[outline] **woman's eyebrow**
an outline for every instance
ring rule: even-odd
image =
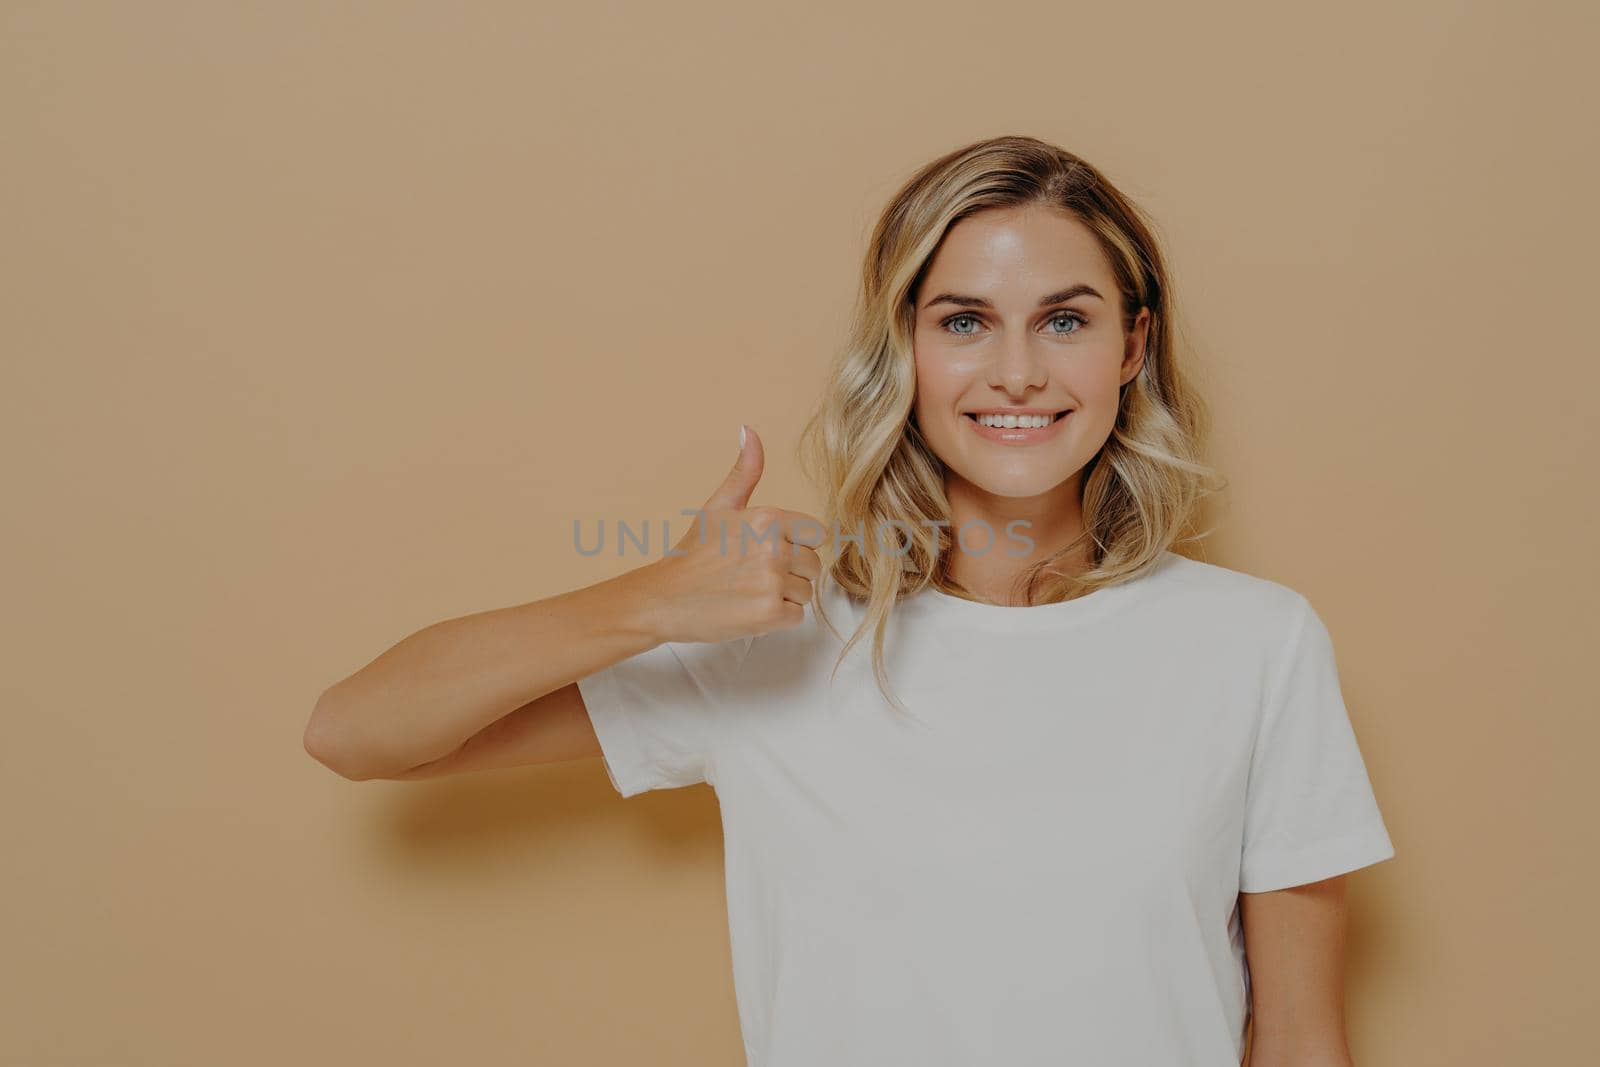
[[[1097,290],[1086,284],[1077,284],[1043,297],[1039,302],[1039,307],[1044,307],[1070,300],[1078,296],[1088,296],[1103,300],[1105,299]],[[983,298],[946,292],[931,299],[922,306],[926,308],[942,303],[947,303],[969,307],[993,308],[993,303]]]

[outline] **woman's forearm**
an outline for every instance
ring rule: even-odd
[[[441,621],[405,637],[360,670],[329,687],[318,700],[305,732],[305,747],[315,758],[349,778],[382,777],[445,756],[479,731],[528,702],[662,642],[650,564],[614,578],[550,598]]]

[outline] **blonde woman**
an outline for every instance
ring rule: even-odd
[[[826,503],[822,516],[749,503],[765,462],[760,436],[742,426],[737,461],[673,551],[609,581],[540,601],[440,622],[412,635],[322,695],[305,732],[308,752],[349,779],[409,779],[598,755],[621,796],[709,782],[722,805],[733,973],[745,1047],[751,1067],[1026,1064],[1225,1066],[1249,1050],[1255,1067],[1349,1065],[1343,1018],[1344,875],[1394,855],[1342,698],[1330,634],[1304,595],[1271,581],[1176,554],[1201,500],[1224,484],[1201,459],[1206,410],[1179,366],[1165,263],[1142,213],[1088,162],[1030,137],[1002,137],[968,145],[928,164],[893,197],[871,235],[853,327],[802,442]]]

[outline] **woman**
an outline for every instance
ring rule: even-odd
[[[346,777],[406,779],[600,754],[620,795],[711,782],[721,802],[735,987],[748,1061],[761,1067],[867,1064],[1239,1064],[1248,1034],[1254,1066],[1349,1064],[1342,1017],[1344,874],[1394,855],[1340,693],[1330,634],[1305,597],[1285,586],[1171,552],[1215,477],[1199,458],[1205,411],[1176,363],[1165,262],[1140,212],[1088,163],[1033,138],[1003,137],[969,145],[929,164],[892,199],[871,236],[851,341],[838,360],[804,441],[827,501],[824,518],[748,503],[765,464],[760,438],[741,426],[739,460],[671,553],[616,578],[542,601],[441,622],[416,633],[322,695],[306,732],[307,750]]]

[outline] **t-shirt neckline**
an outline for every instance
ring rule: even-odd
[[[999,631],[1035,631],[1073,625],[1102,617],[1117,608],[1125,606],[1142,595],[1157,572],[1172,562],[1173,553],[1164,551],[1151,569],[1131,579],[1095,590],[1086,595],[1069,600],[1047,604],[1023,606],[1006,606],[967,600],[928,585],[905,601],[924,615],[961,625]]]

